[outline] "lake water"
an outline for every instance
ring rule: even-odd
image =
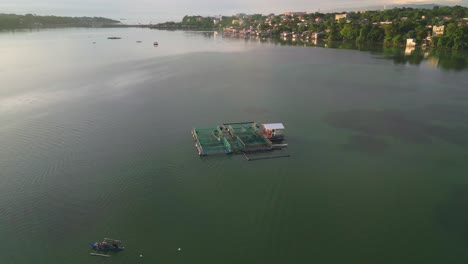
[[[408,51],[401,49],[326,45],[334,48],[289,46],[282,42],[222,38],[211,33],[130,29],[56,29],[52,30],[0,32],[0,263],[236,263],[467,263],[468,256],[468,54],[443,51]],[[291,158],[248,162],[241,156],[223,156],[199,158],[190,134],[192,126],[208,126],[238,121],[284,122]],[[108,260],[89,256],[88,243],[105,237],[122,239],[127,249]],[[107,40],[108,36],[121,36],[122,40]],[[159,41],[159,47],[153,47],[153,41]]]

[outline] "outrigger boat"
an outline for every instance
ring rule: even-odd
[[[122,241],[108,238],[104,238],[105,239],[101,242],[88,243],[95,252],[91,252],[90,255],[97,256],[110,257],[112,252],[119,252],[124,250],[125,249],[122,245]]]

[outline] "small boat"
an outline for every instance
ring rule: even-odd
[[[95,256],[99,256],[110,257],[111,252],[119,252],[125,250],[125,247],[122,246],[122,242],[119,240],[112,239],[108,238],[103,238],[105,239],[101,242],[88,243],[95,252],[89,254]]]
[[[142,43],[142,41],[136,41],[136,43]]]
[[[109,244],[105,242],[96,242],[92,243],[89,243],[89,244],[92,248],[96,250],[109,251],[122,251],[126,248],[120,246],[117,244]]]
[[[108,37],[108,39],[121,39],[121,37]]]
[[[159,45],[158,42],[154,42],[154,44],[153,42],[154,46],[158,46]]]

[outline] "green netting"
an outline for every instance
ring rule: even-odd
[[[238,138],[242,146],[244,151],[262,150],[271,148],[272,143],[265,137],[261,133],[254,123],[240,123],[238,124],[230,124],[228,125],[231,135]]]
[[[239,123],[235,124],[229,124],[228,126],[232,135],[240,136],[245,135],[252,135],[257,133],[258,131],[254,123]]]
[[[231,147],[229,143],[223,136],[221,131],[217,128],[194,128],[193,132],[194,137],[197,142],[200,151],[200,155],[207,155],[218,154],[231,153]]]
[[[192,133],[200,155],[208,155],[228,153],[235,153],[259,151],[270,150],[272,149],[272,142],[264,136],[254,123],[238,123],[234,124],[225,124],[221,127],[203,128],[194,128]]]

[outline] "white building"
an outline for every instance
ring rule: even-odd
[[[416,39],[412,38],[408,38],[410,39],[407,39],[406,44],[407,47],[412,47],[416,46]]]
[[[347,19],[347,14],[345,13],[343,14],[336,14],[335,16],[335,20],[338,21],[341,19]]]

